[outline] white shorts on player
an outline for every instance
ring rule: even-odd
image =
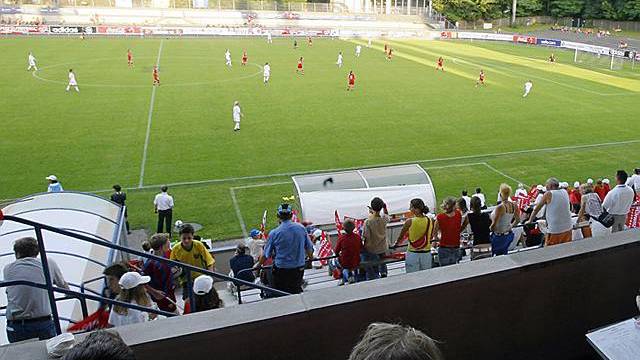
[[[225,61],[226,61],[225,65],[231,67],[232,67],[231,56],[231,55],[228,49],[225,53]]]
[[[232,110],[232,115],[234,124],[234,131],[239,131],[240,129],[240,124],[241,118],[243,115],[238,101],[235,101]]]
[[[527,81],[524,86],[524,92],[523,97],[527,97],[531,90],[533,85],[531,81]]]
[[[77,84],[77,82],[75,78],[75,74],[71,71],[70,71],[68,76],[69,80],[66,90],[68,92],[72,86],[73,87],[74,87],[77,93],[78,91],[79,93],[79,88]]]
[[[359,45],[357,45],[355,51],[356,58],[357,57],[359,57],[361,53],[361,46]]]
[[[36,60],[34,56],[30,53],[28,57],[28,67],[27,71],[33,70],[37,71],[38,69],[36,64]]]
[[[272,42],[272,37],[271,33],[267,33],[267,43],[271,44],[273,41]]]
[[[271,65],[267,64],[264,66],[263,75],[263,81],[265,85],[269,82],[270,76],[270,66]]]
[[[343,58],[342,54],[339,54],[337,60],[336,65],[340,68],[342,67],[343,63]]]

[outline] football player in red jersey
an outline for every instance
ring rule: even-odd
[[[481,68],[479,75],[479,77],[477,81],[476,86],[477,88],[480,84],[481,85],[485,86],[485,75],[482,69]]]
[[[303,62],[303,57],[299,57],[301,58],[298,61],[297,66],[296,73],[298,73],[302,75],[304,75]]]
[[[127,51],[128,66],[131,67],[133,67],[134,66],[133,57],[132,51],[129,48]]]
[[[349,74],[348,77],[348,82],[347,91],[353,90],[353,89],[355,85],[355,75],[352,70]]]
[[[153,84],[154,86],[157,85],[159,86],[160,84],[159,74],[157,64],[153,69]]]
[[[444,61],[442,57],[439,57],[437,61],[437,65],[436,70],[440,70],[444,71],[443,64]]]
[[[245,66],[247,63],[248,58],[246,50],[243,50],[243,53],[241,61],[241,65]]]

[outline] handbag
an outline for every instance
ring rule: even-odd
[[[601,224],[607,228],[609,228],[613,225],[614,221],[614,217],[605,210],[603,209],[602,213],[600,215],[596,220],[601,223]]]

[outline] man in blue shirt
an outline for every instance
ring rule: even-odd
[[[273,284],[276,289],[293,294],[301,293],[305,262],[305,254],[309,259],[313,259],[313,245],[308,236],[304,227],[300,224],[291,221],[293,213],[290,205],[285,203],[279,206],[278,211],[278,217],[281,224],[270,232],[265,249],[256,266],[259,267],[270,257],[274,258],[273,269]]]
[[[60,192],[64,191],[61,184],[60,183],[55,175],[50,175],[45,179],[48,180],[48,187],[47,192]]]

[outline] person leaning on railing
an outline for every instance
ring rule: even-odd
[[[290,204],[284,203],[279,206],[277,213],[280,225],[270,232],[264,252],[257,263],[254,267],[257,271],[260,269],[268,257],[273,257],[274,261],[272,270],[274,287],[279,290],[293,294],[301,293],[305,262],[305,256],[312,260],[313,256],[313,245],[308,236],[304,227],[300,224],[291,221],[293,213]]]
[[[512,188],[508,185],[504,183],[500,185],[500,195],[501,201],[494,211],[494,217],[490,228],[492,232],[491,235],[491,247],[493,255],[507,255],[510,244],[513,242],[514,236],[512,229],[519,222],[520,214],[519,208],[510,199]]]
[[[8,340],[12,343],[33,338],[44,340],[56,336],[56,330],[51,314],[52,314],[47,290],[25,285],[7,286],[7,301],[6,314],[7,322],[6,331]],[[17,260],[5,266],[3,270],[4,281],[29,281],[34,283],[45,284],[46,282],[41,260],[37,258],[39,252],[38,241],[30,236],[15,241],[13,248]],[[64,279],[60,270],[55,261],[49,258],[48,263],[49,270],[53,284],[59,287],[69,289],[68,285]]]
[[[461,229],[467,226],[468,219],[463,220],[462,215],[456,208],[456,199],[452,197],[447,197],[441,205],[443,212],[437,215],[436,220],[436,225],[433,234],[434,241],[440,232],[440,239],[438,249],[439,266],[445,266],[458,263],[460,259],[460,245]]]
[[[471,250],[471,261],[483,257],[487,257],[491,255],[491,251],[490,228],[492,221],[489,214],[481,210],[481,200],[477,196],[470,199],[470,204],[471,211],[466,215],[469,222],[473,236],[473,247]]]
[[[405,269],[407,273],[430,269],[432,267],[431,244],[431,240],[435,226],[435,221],[426,216],[429,212],[429,208],[425,205],[423,200],[419,198],[415,198],[410,201],[409,208],[413,216],[405,221],[401,231],[393,247],[395,247],[402,243],[407,233],[409,242],[405,258]]]

